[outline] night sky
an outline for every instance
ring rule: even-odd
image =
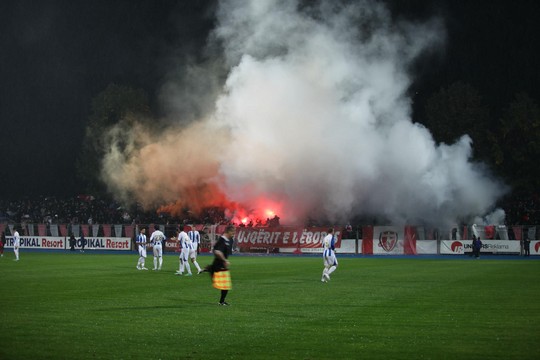
[[[144,89],[149,96],[153,112],[161,111],[157,94],[166,76],[182,58],[202,56],[209,32],[213,29],[215,1],[114,0],[106,1],[0,1],[0,112],[2,163],[0,174],[0,196],[11,198],[38,195],[75,195],[82,192],[75,175],[75,160],[81,145],[92,99],[112,83]],[[477,88],[496,114],[500,104],[507,104],[517,92],[526,92],[540,103],[540,74],[539,65],[540,5],[535,1],[458,1],[400,0],[387,1],[396,19],[421,20],[435,15],[443,19],[448,36],[444,49],[419,61],[411,91],[414,96],[414,119],[422,120],[424,101],[435,91],[456,81],[469,83]]]

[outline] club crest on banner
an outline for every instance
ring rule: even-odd
[[[398,236],[397,232],[393,231],[384,231],[380,233],[379,238],[379,244],[385,251],[389,252],[393,250],[396,246],[398,241]]]
[[[459,241],[455,241],[451,244],[451,248],[452,252],[459,253],[463,253],[463,243]]]

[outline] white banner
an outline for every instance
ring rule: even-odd
[[[86,238],[86,243],[85,250],[120,250],[127,251],[131,250],[131,239],[126,237],[118,238],[92,237],[88,237],[90,238]]]
[[[72,225],[71,226],[71,231],[76,238],[80,237],[80,226],[78,224],[74,224]],[[69,237],[69,232],[68,235]]]
[[[437,254],[438,247],[437,242],[436,240],[416,240],[416,248],[417,254]]]
[[[69,249],[69,238],[61,237],[42,237],[20,236],[20,248],[49,249]],[[91,237],[86,239],[87,243],[86,244],[85,249],[96,250],[122,250],[127,251],[131,250],[131,238],[101,238]],[[13,236],[7,236],[5,247],[8,248],[13,248]],[[77,244],[76,249],[80,249],[80,239],[77,239]]]
[[[353,255],[356,251],[356,240],[354,239],[342,239],[341,242],[341,246],[340,248],[336,248],[336,252],[337,254],[344,253],[353,253]]]
[[[97,237],[99,230],[99,226],[98,224],[94,224],[93,226],[92,224],[92,233],[94,237]]]
[[[115,236],[117,237],[121,237],[122,235],[122,231],[123,225],[114,225],[115,232]]]
[[[533,255],[540,255],[540,241],[536,241],[536,240],[530,242],[530,254]]]
[[[403,240],[404,240],[404,227],[382,226],[375,226],[373,233],[373,255],[400,255],[404,254]]]
[[[28,231],[28,235],[30,236],[34,236],[34,224],[28,224],[27,227]]]
[[[51,234],[53,237],[57,237],[59,236],[58,225],[56,224],[51,224],[50,226],[50,230]]]
[[[520,242],[515,240],[482,240],[482,244],[481,253],[495,253],[516,254],[520,254],[521,248]],[[440,244],[440,254],[462,254],[472,252],[472,240],[441,240]]]
[[[49,249],[65,249],[66,238],[62,237],[50,237],[28,236],[20,236],[20,248]],[[5,248],[13,248],[13,236],[6,236],[6,241]]]

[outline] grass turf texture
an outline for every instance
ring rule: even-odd
[[[231,258],[233,287],[227,299],[233,306],[227,307],[218,306],[219,291],[212,288],[208,274],[195,275],[191,278],[172,275],[178,267],[177,256],[165,256],[162,272],[135,270],[137,255],[37,253],[21,252],[21,262],[14,262],[10,253],[0,259],[0,285],[1,297],[0,330],[3,336],[0,359],[176,359],[180,358],[193,359],[339,359],[354,358],[377,359],[529,359],[540,358],[537,338],[540,333],[540,316],[538,312],[540,260],[459,259],[339,258],[340,265],[329,283],[321,283],[322,260],[317,257],[255,257],[235,256]],[[199,257],[199,263],[203,266],[212,260],[209,256]],[[152,262],[150,256],[146,261],[147,268]]]

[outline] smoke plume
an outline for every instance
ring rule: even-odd
[[[121,124],[111,131],[108,151],[104,161],[103,177],[115,195],[154,204],[167,204],[166,209],[173,211],[183,207],[197,210],[207,206],[224,206],[233,212],[242,210],[266,218],[268,208],[280,215],[283,222],[302,221],[309,217],[334,221],[345,221],[359,215],[381,216],[392,222],[448,223],[472,215],[485,214],[503,192],[503,187],[490,177],[482,165],[471,162],[471,140],[466,134],[453,145],[436,145],[429,130],[411,120],[411,99],[406,96],[412,76],[409,72],[412,63],[425,51],[442,46],[445,34],[441,22],[435,19],[421,24],[393,21],[387,9],[378,2],[366,0],[344,5],[331,1],[323,1],[311,6],[302,6],[296,1],[231,1],[221,1],[217,13],[217,25],[208,41],[224,50],[221,57],[227,73],[226,81],[219,83],[215,72],[196,71],[199,78],[196,94],[201,94],[198,120],[187,121],[194,116],[181,111],[185,98],[174,98],[180,93],[163,91],[170,109],[177,108],[168,118],[178,120],[159,134],[137,126]],[[193,81],[164,88],[189,89]],[[209,84],[205,98],[199,84]]]

